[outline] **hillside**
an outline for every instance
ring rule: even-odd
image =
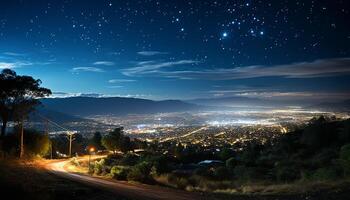
[[[46,109],[59,112],[70,115],[82,117],[92,115],[116,115],[139,114],[148,114],[164,112],[171,112],[192,111],[200,109],[204,107],[189,103],[187,103],[177,100],[172,100],[156,101],[143,99],[133,98],[114,97],[108,98],[79,97],[71,97],[69,98],[50,98],[42,99],[42,102],[45,108]]]

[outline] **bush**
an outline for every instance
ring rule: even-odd
[[[219,158],[224,161],[228,159],[234,155],[234,151],[232,149],[228,148],[224,148],[220,151],[219,156]]]
[[[329,180],[333,180],[337,178],[338,176],[337,171],[333,168],[320,168],[316,170],[312,176],[313,179],[316,180],[320,181]]]
[[[119,164],[122,165],[127,165],[131,166],[137,164],[138,160],[139,162],[139,157],[133,154],[130,153],[126,154],[121,160],[120,158]]]
[[[208,177],[212,175],[210,171],[205,167],[202,167],[195,169],[194,172],[195,175]]]
[[[157,182],[162,184],[168,186],[180,189],[186,189],[186,190],[192,187],[192,186],[187,179],[187,178],[175,175],[176,174],[163,174],[159,176],[156,176],[155,178]]]
[[[112,177],[118,180],[126,180],[127,178],[128,172],[130,171],[128,167],[122,166],[113,166],[111,169],[110,173]]]
[[[248,167],[241,165],[235,167],[233,173],[234,171],[234,177],[242,181],[251,181],[259,179],[260,175],[259,173],[259,169],[255,167]]]
[[[151,167],[152,167],[150,163],[144,161],[132,167],[130,171],[127,176],[127,180],[134,181],[142,182],[143,183],[147,183],[151,181],[150,175]]]
[[[338,156],[337,153],[338,152],[334,150],[336,149],[326,148],[319,153],[315,155],[312,159],[312,163],[313,165],[321,167],[322,166],[329,165],[332,161],[332,160]]]
[[[80,164],[77,158],[75,157],[74,157],[70,160],[70,164],[74,165],[75,166],[80,166]]]
[[[350,144],[345,144],[347,145],[342,146],[340,151],[340,155],[339,157],[340,159],[340,163],[343,169],[344,175],[345,176],[350,176]]]
[[[164,156],[157,156],[150,160],[153,166],[152,169],[152,173],[156,175],[161,175],[159,174],[170,172],[171,170],[168,163],[168,158]]]
[[[100,161],[95,161],[94,165],[93,172],[98,175],[102,173],[103,172],[105,173],[106,172],[105,167],[106,169],[105,164],[105,159],[101,159]]]
[[[301,174],[297,167],[295,166],[280,166],[282,167],[277,167],[276,172],[276,179],[281,182],[288,182],[296,180],[300,178]]]
[[[226,166],[229,170],[233,170],[237,164],[237,162],[235,158],[233,157],[232,157],[226,160]]]
[[[230,173],[227,169],[226,167],[219,167],[215,169],[213,173],[214,177],[218,179],[228,179],[230,177]]]

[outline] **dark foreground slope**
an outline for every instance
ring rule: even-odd
[[[65,199],[84,200],[107,200],[111,199],[126,200],[130,199],[105,191],[105,190],[92,187],[79,183],[58,177],[41,168],[37,163],[29,162],[21,162],[13,160],[8,161],[0,160],[0,186],[1,196],[5,199],[14,199],[37,200],[61,200]]]

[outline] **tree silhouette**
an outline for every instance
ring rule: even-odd
[[[115,129],[107,135],[102,138],[102,144],[106,149],[114,152],[115,153],[119,150],[123,152],[126,152],[132,149],[132,145],[129,137],[123,135],[124,131],[123,132],[123,127],[120,127]]]
[[[35,79],[30,76],[21,76],[16,74],[16,72],[10,69],[4,69],[0,75],[0,111],[2,123],[2,129],[1,136],[4,136],[6,132],[6,126],[8,121],[11,120],[17,123],[20,128],[21,141],[20,142],[20,157],[24,156],[23,139],[23,124],[24,120],[28,117],[29,113],[33,111],[36,106],[40,104],[39,98],[45,97],[51,94],[51,90],[39,86],[41,85],[41,79]]]
[[[0,75],[0,115],[2,122],[1,133],[1,137],[3,137],[6,133],[6,127],[8,122],[11,118],[12,111],[11,108],[11,99],[13,95],[12,91],[15,84],[14,84],[16,77],[16,73],[13,71],[9,69],[4,69]]]
[[[90,145],[94,146],[95,148],[99,150],[103,149],[102,142],[101,144],[102,136],[100,132],[95,132],[93,136],[90,141]]]

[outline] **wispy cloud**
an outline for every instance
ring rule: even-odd
[[[107,54],[112,55],[121,55],[121,52],[110,52]]]
[[[94,65],[100,65],[111,66],[115,65],[115,63],[110,61],[97,61],[92,64]]]
[[[60,98],[77,97],[89,97],[100,98],[115,97],[119,97],[136,98],[146,98],[153,97],[152,95],[142,94],[123,94],[125,95],[119,94],[109,94],[91,93],[78,93],[60,92],[53,92],[53,94],[49,97],[47,98]]]
[[[119,88],[123,88],[125,86],[118,85],[114,85],[112,86],[107,86],[107,88],[113,88],[111,89]]]
[[[139,53],[137,54],[144,56],[148,56],[161,55],[168,54],[168,52],[154,51],[140,51],[136,53]]]
[[[122,72],[124,75],[131,76],[135,76],[150,75],[154,74],[153,75],[162,73],[162,71],[158,71],[163,68],[176,66],[178,65],[195,64],[199,63],[199,61],[193,60],[180,60],[178,61],[171,61],[167,62],[161,61],[144,61],[137,63],[137,66],[122,70]]]
[[[350,58],[334,58],[332,59],[317,60],[312,62],[302,62],[283,65],[267,66],[259,65],[231,68],[232,69],[224,68],[219,68],[212,70],[170,70],[172,71],[158,70],[161,68],[168,65],[170,66],[178,64],[188,64],[195,63],[195,61],[182,61],[171,63],[147,63],[140,66],[125,70],[124,74],[129,75],[145,75],[152,76],[169,77],[183,79],[194,79],[217,80],[225,80],[242,79],[262,77],[274,77],[297,78],[307,78],[326,77],[344,75],[350,74]]]
[[[338,100],[343,99],[348,99],[350,94],[350,92],[334,92],[322,91],[318,92],[312,91],[303,91],[299,92],[287,91],[273,91],[269,92],[267,91],[265,92],[248,92],[238,93],[234,96],[241,96],[254,98],[271,99],[289,100],[296,99],[305,100],[309,99],[309,100],[313,99],[318,100],[327,99]]]
[[[4,69],[8,68],[11,69],[16,67],[16,65],[14,63],[0,62],[0,69]]]
[[[75,67],[70,70],[75,73],[82,72],[100,72],[98,73],[102,72],[105,72],[103,69],[95,67]]]
[[[27,55],[23,53],[11,52],[3,52],[3,55],[12,56],[18,57],[19,56],[23,56]]]
[[[312,99],[316,99],[320,100],[325,99],[331,99],[335,100],[342,99],[348,99],[350,95],[350,92],[346,91],[339,92],[329,91],[294,91],[282,90],[270,89],[264,88],[266,89],[240,89],[218,90],[212,90],[207,92],[214,95],[212,96],[216,97],[245,97],[261,99],[272,99],[289,100],[298,99],[303,100]]]
[[[123,83],[130,82],[134,82],[137,80],[127,79],[112,79],[107,82],[112,83]]]
[[[17,68],[19,67],[32,65],[35,63],[23,61],[18,61],[16,62],[0,62],[0,69],[10,68],[8,69]]]

